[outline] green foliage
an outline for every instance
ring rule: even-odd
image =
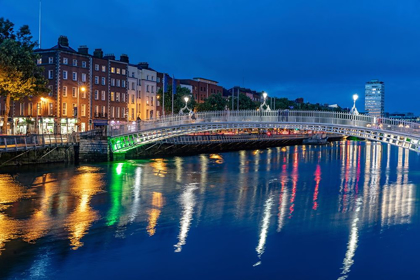
[[[218,94],[214,94],[210,95],[208,99],[207,99],[202,103],[198,104],[197,109],[197,111],[218,111],[225,110],[228,101],[222,97],[222,96],[219,92]]]
[[[36,65],[37,56],[33,50],[37,43],[32,41],[32,37],[28,26],[24,24],[16,33],[14,30],[14,24],[8,20],[0,17],[0,96],[6,96],[6,111],[4,117],[7,118],[10,108],[10,101],[17,100],[27,96],[32,96],[48,92],[45,79],[42,74],[43,70]],[[3,129],[4,134],[8,129],[4,124]]]
[[[189,97],[188,106],[188,108],[192,110],[196,105],[196,102],[189,89],[183,87],[177,86],[176,90],[176,94],[174,96],[174,114],[178,114],[181,108],[185,107],[185,104],[184,97]],[[165,99],[164,104],[165,113],[167,114],[171,114],[172,112],[172,86],[169,86],[167,91],[164,94]],[[160,89],[157,94],[159,98],[161,105],[163,105],[162,93],[162,89]]]
[[[259,108],[260,104],[259,102],[255,102],[250,98],[246,95],[242,93],[240,93],[239,96],[239,110],[254,110],[258,108]],[[229,109],[232,109],[232,97],[231,95],[228,99],[228,104],[227,104]],[[235,95],[233,99],[234,101],[234,110],[237,110],[237,95]]]

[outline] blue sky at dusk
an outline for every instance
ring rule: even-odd
[[[55,46],[59,35],[67,35],[72,48],[87,44],[91,53],[96,48],[102,48],[105,53],[114,53],[118,58],[121,53],[128,53],[131,63],[146,61],[156,70],[181,78],[203,77],[215,80],[227,88],[237,85],[266,91],[271,95],[293,99],[302,97],[307,101],[333,104],[337,103],[344,107],[352,107],[352,94],[357,93],[361,96],[357,104],[360,111],[364,111],[364,83],[371,79],[380,79],[386,83],[385,110],[389,112],[419,112],[420,78],[420,0],[393,1],[387,0],[354,0],[350,1],[324,0],[261,0],[257,1],[223,0],[200,1],[194,0],[124,0],[76,0],[68,1],[42,0],[43,13],[42,48]],[[35,38],[38,38],[38,0],[0,0],[0,17],[8,18],[18,26],[28,23]]]

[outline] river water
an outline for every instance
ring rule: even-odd
[[[419,193],[420,155],[399,148],[368,142],[342,141],[326,146],[297,146],[149,160],[132,160],[116,163],[69,165],[45,165],[11,169],[0,175],[0,278],[13,279],[324,279],[420,279],[418,256],[420,249]]]

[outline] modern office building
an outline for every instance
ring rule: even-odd
[[[365,84],[365,110],[369,115],[379,117],[383,116],[384,112],[384,105],[385,89],[384,82],[379,81],[374,79],[370,81]]]

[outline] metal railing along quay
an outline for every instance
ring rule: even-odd
[[[10,135],[0,136],[0,152],[23,151],[36,149],[48,147],[52,147],[73,145],[78,143],[79,139],[77,134],[56,134],[58,135],[50,134],[35,134],[33,135]]]

